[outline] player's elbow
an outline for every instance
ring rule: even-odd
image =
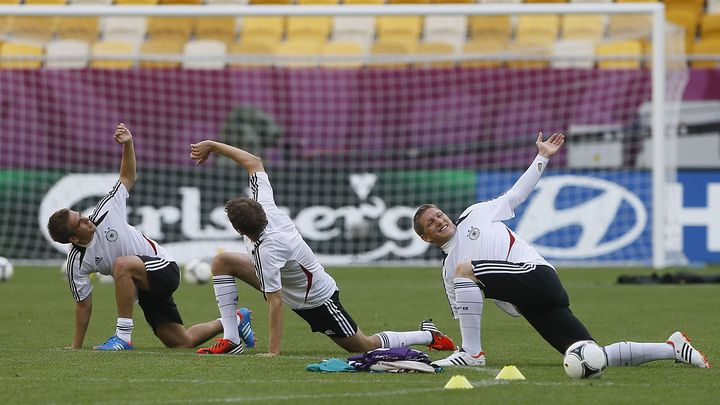
[[[263,163],[262,158],[259,157],[254,155],[251,155],[246,165],[247,169],[250,173],[261,172],[265,172]]]

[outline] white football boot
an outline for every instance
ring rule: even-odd
[[[673,346],[675,353],[676,362],[692,365],[701,368],[711,368],[711,365],[704,354],[693,347],[690,343],[690,339],[682,332],[676,331],[668,338],[667,343]]]
[[[444,359],[433,361],[432,364],[433,365],[444,367],[451,366],[485,366],[485,357],[484,352],[480,352],[478,355],[474,356],[467,353],[461,348],[452,353],[451,355]]]

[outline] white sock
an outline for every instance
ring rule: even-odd
[[[120,338],[129,343],[131,342],[131,336],[134,325],[132,318],[122,318],[118,317],[117,320],[116,331],[116,335]]]
[[[213,283],[216,300],[220,314],[220,320],[223,326],[224,333],[223,338],[230,340],[236,344],[240,344],[240,339],[238,329],[238,321],[236,311],[237,311],[238,295],[234,277],[229,275],[222,275],[218,276],[213,276]]]
[[[429,345],[432,341],[432,335],[430,331],[413,331],[403,332],[386,331],[375,334],[380,340],[382,348],[393,348],[404,347],[412,345]]]
[[[675,360],[675,352],[673,347],[666,343],[647,343],[625,342],[619,342],[604,347],[608,362],[608,366],[634,366],[656,360],[671,359]]]
[[[476,355],[482,352],[481,343],[481,320],[483,308],[483,298],[481,290],[475,282],[467,278],[455,278],[454,282],[457,310],[460,325],[462,341],[462,347],[469,355]]]

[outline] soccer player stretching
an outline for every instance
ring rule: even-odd
[[[569,308],[569,299],[553,267],[531,246],[501,222],[513,218],[515,209],[530,195],[551,158],[564,143],[564,135],[555,133],[546,141],[539,132],[536,143],[539,153],[530,166],[509,191],[494,200],[473,204],[464,211],[456,222],[451,221],[443,211],[431,204],[421,205],[414,217],[414,229],[422,239],[441,248],[447,256],[442,267],[445,290],[455,319],[459,319],[462,339],[462,346],[448,357],[434,363],[441,366],[484,366],[485,355],[482,349],[480,329],[484,298],[492,298],[501,309],[513,316],[524,316],[546,341],[562,354],[575,341],[594,340],[583,324],[575,317]],[[688,338],[680,332],[674,332],[665,343],[646,343],[620,342],[604,347],[608,366],[636,365],[655,360],[669,359],[703,368],[711,367],[706,358],[691,346]]]
[[[338,287],[333,279],[324,269],[311,249],[303,239],[289,216],[276,206],[271,185],[261,159],[243,150],[214,141],[207,140],[191,145],[191,158],[200,164],[206,161],[212,152],[228,157],[246,169],[249,174],[252,198],[240,197],[230,200],[225,208],[232,226],[244,237],[247,253],[223,253],[215,257],[212,265],[214,289],[224,329],[224,337],[211,347],[200,349],[199,354],[216,354],[233,353],[237,339],[237,320],[235,316],[238,294],[234,278],[239,278],[264,294],[269,306],[269,348],[266,356],[280,355],[283,320],[282,311],[283,302],[307,322],[313,331],[323,333],[348,352],[363,352],[379,348],[402,347],[418,344],[426,345],[439,350],[454,350],[455,346],[449,338],[438,331],[432,322],[423,321],[420,331],[400,332],[383,332],[366,337],[340,303]]]
[[[184,348],[195,347],[221,332],[221,323],[217,320],[196,325],[186,330],[172,296],[179,285],[180,276],[178,266],[162,246],[142,234],[139,230],[127,223],[126,198],[136,179],[136,161],[131,131],[122,123],[117,126],[113,139],[123,147],[119,179],[105,197],[101,199],[89,217],[84,217],[79,212],[63,208],[54,213],[48,221],[48,229],[51,236],[57,242],[71,244],[67,262],[67,278],[73,298],[76,302],[75,319],[75,332],[71,348],[81,348],[88,328],[92,309],[92,286],[88,277],[95,272],[114,276],[118,314],[116,332],[104,343],[93,348],[97,350],[129,350],[134,348],[131,338],[133,327],[133,309],[136,296],[148,323],[165,346],[173,348]]]

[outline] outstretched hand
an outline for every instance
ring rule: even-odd
[[[205,140],[195,144],[191,144],[191,159],[196,161],[196,165],[204,163],[212,152],[212,147],[213,141]]]
[[[126,144],[132,140],[132,135],[130,131],[124,123],[119,123],[114,133],[114,140],[119,144]]]
[[[536,145],[538,149],[538,153],[545,158],[549,158],[555,154],[560,148],[564,143],[565,138],[564,134],[560,133],[553,133],[547,140],[543,140],[543,135],[540,131],[537,136]]]

